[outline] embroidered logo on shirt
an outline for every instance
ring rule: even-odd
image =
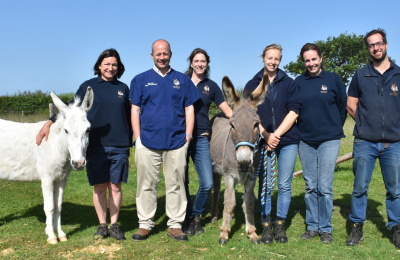
[[[159,84],[152,82],[150,82],[146,84],[145,87],[158,85]]]
[[[389,94],[392,96],[398,96],[398,92],[397,94],[398,90],[398,86],[394,83],[392,83],[391,90],[394,92]]]
[[[328,87],[326,85],[322,85],[321,89],[321,93],[327,93]]]
[[[176,79],[173,80],[174,85],[173,88],[178,89],[180,89],[180,82]]]
[[[118,90],[118,97],[121,98],[124,96],[123,92],[120,90]]]
[[[210,89],[208,85],[206,85],[205,84],[203,93],[207,95],[209,95],[209,91]]]

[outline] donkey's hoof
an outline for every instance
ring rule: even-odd
[[[59,241],[55,238],[50,238],[52,239],[48,239],[47,242],[49,244],[57,244],[58,242]]]
[[[212,219],[211,217],[210,223],[213,223],[217,221],[219,219],[217,217],[213,217]]]
[[[62,242],[66,242],[68,240],[66,236],[61,236],[60,238],[59,236],[59,241]]]
[[[219,244],[223,245],[227,244],[227,242],[228,240],[223,239],[219,239]]]
[[[250,241],[255,244],[260,244],[260,240],[257,239],[255,240]]]

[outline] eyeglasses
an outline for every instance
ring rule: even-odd
[[[385,43],[382,41],[380,41],[375,43],[369,44],[368,43],[368,48],[370,49],[374,49],[375,47],[375,46],[379,48],[383,47]]]

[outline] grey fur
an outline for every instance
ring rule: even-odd
[[[221,113],[215,116],[212,121],[212,134],[210,144],[210,150],[212,161],[214,176],[214,190],[213,203],[211,215],[212,222],[216,221],[218,214],[218,203],[221,180],[221,176],[224,176],[225,186],[223,220],[219,242],[223,244],[227,243],[230,230],[230,222],[236,202],[235,197],[235,186],[237,182],[241,186],[244,182],[245,192],[243,196],[243,210],[245,214],[246,224],[246,232],[251,242],[255,243],[259,243],[259,237],[257,236],[254,221],[254,207],[255,199],[254,190],[255,182],[247,178],[249,172],[253,172],[258,160],[254,154],[254,149],[249,146],[239,146],[235,151],[234,147],[236,143],[245,142],[255,143],[259,136],[259,131],[258,127],[260,120],[257,111],[257,106],[263,102],[265,96],[268,77],[265,75],[260,84],[252,93],[249,99],[241,100],[228,77],[224,77],[222,85],[224,94],[227,102],[233,106],[233,116],[229,119],[225,117]]]

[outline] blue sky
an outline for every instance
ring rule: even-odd
[[[82,82],[93,77],[93,66],[99,54],[105,49],[112,47],[119,51],[126,70],[121,80],[129,85],[134,76],[153,67],[153,62],[150,57],[151,45],[154,40],[161,38],[168,40],[171,44],[173,54],[171,64],[174,69],[184,72],[188,67],[187,58],[192,50],[197,47],[207,50],[211,58],[211,78],[220,85],[223,76],[228,74],[235,86],[244,86],[263,65],[260,55],[264,47],[272,42],[280,43],[283,48],[283,57],[280,67],[295,60],[303,44],[320,40],[326,40],[328,36],[337,36],[343,32],[362,34],[379,27],[386,29],[389,46],[388,54],[400,63],[400,24],[399,19],[400,1],[395,0],[333,1],[258,0],[252,1],[221,0],[185,1],[181,0],[157,1],[153,0],[135,1],[72,0],[68,1],[44,0],[20,0],[16,1],[0,0],[0,48],[3,52],[0,73],[0,95],[13,94],[24,90],[62,93],[75,92]]]

